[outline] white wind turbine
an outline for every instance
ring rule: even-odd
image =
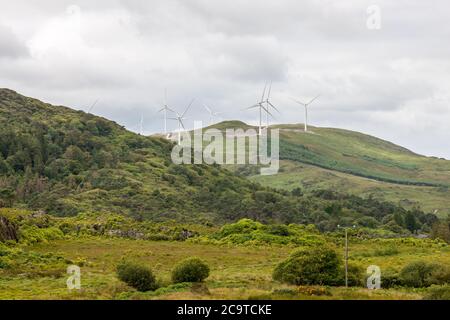
[[[320,95],[317,95],[317,96],[310,100],[309,102],[305,103],[298,100],[292,98],[293,101],[299,104],[304,106],[305,110],[305,116],[304,131],[307,132],[308,128],[307,129],[308,115],[308,107],[313,101],[317,99]]]
[[[186,129],[182,121],[186,119],[185,117],[184,117],[187,112],[191,106],[195,99],[192,99],[192,100],[185,110],[182,114],[177,113],[179,112],[174,111],[176,115],[176,117],[170,118],[168,119],[175,120],[178,122],[178,144],[182,143],[181,142],[181,127],[183,130],[187,130]]]
[[[272,115],[270,112],[264,105],[268,100],[264,100],[265,96],[265,92],[267,87],[267,83],[264,88],[262,96],[260,101],[254,105],[250,107],[246,108],[248,109],[259,108],[259,128],[258,135],[261,135],[262,127],[262,113],[264,110],[267,114],[267,116],[269,115],[273,116]]]
[[[272,108],[278,112],[279,113],[280,113],[278,109],[270,102],[270,96],[272,83],[271,81],[268,89],[268,93],[265,101],[263,96],[263,101],[266,105],[266,123],[267,129],[269,126],[269,115],[271,115],[269,111],[270,109],[271,108]],[[265,89],[264,90],[265,92]]]
[[[210,115],[210,125],[214,124],[213,123],[214,117],[218,116],[219,115],[223,113],[221,112],[215,112],[209,107],[205,104],[203,105],[206,110],[207,110]]]
[[[167,111],[169,111],[175,113],[175,111],[168,106],[167,101],[167,90],[165,90],[165,94],[163,108],[158,111],[159,112],[165,111],[164,112],[164,134],[167,135]]]

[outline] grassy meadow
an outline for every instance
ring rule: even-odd
[[[0,269],[0,299],[421,299],[428,293],[427,288],[407,288],[401,287],[388,289],[370,290],[363,287],[297,286],[277,282],[272,279],[272,271],[278,263],[288,257],[290,252],[296,248],[296,244],[242,244],[216,243],[194,238],[183,241],[157,241],[128,239],[113,237],[83,235],[77,238],[67,235],[58,239],[45,239],[32,244],[19,245],[24,255],[44,257],[49,256],[64,257],[64,263],[44,266],[35,265],[29,257],[23,263],[32,266],[21,271],[24,266],[18,266],[16,270]],[[356,235],[350,238],[349,257],[350,263],[355,263],[364,268],[373,264],[378,265],[382,271],[382,280],[384,270],[399,270],[412,261],[431,261],[444,265],[450,265],[450,249],[448,245],[437,240],[409,238],[381,239],[362,239]],[[116,265],[124,259],[136,261],[150,267],[157,278],[160,288],[155,291],[139,292],[119,280],[116,274]],[[211,272],[203,284],[187,283],[171,284],[170,273],[176,263],[186,257],[201,257],[210,266]],[[81,267],[81,290],[68,290],[66,286],[67,275],[64,270],[68,264],[75,264]],[[341,235],[323,236],[326,241],[334,243],[339,256],[343,259],[343,239]],[[49,272],[39,272],[39,268],[47,268]]]

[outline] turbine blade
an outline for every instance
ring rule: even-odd
[[[211,109],[205,104],[203,104],[204,108],[211,114],[213,113]]]
[[[267,113],[271,116],[273,117],[273,116],[267,108],[262,105],[261,104],[261,108]]]
[[[256,108],[260,106],[260,103],[259,103],[257,104],[256,104],[250,107],[246,108],[248,110],[249,109]]]
[[[182,128],[185,130],[186,130],[186,129],[182,121],[182,119],[178,119]]]
[[[268,104],[279,113],[281,112],[277,109],[279,108],[277,108],[269,101],[268,100]]]
[[[318,95],[312,99],[312,100],[307,103],[309,105],[310,104],[320,96],[320,94]]]
[[[195,99],[196,98],[194,98],[187,107],[186,109],[181,116],[182,118],[184,116],[189,109],[193,103]]]
[[[305,106],[305,103],[302,102],[293,98],[289,98],[298,104]]]
[[[271,80],[269,87],[267,98],[267,100],[269,100],[271,91],[272,82]]]
[[[264,101],[264,98],[267,86],[267,82],[266,81],[263,92],[261,99],[261,101]]]
[[[168,109],[166,110],[170,111],[174,113],[177,113],[175,111],[168,106],[166,104],[165,109]]]
[[[90,113],[94,106],[97,104],[98,100],[97,98],[93,104],[92,104],[88,110],[88,113]]]

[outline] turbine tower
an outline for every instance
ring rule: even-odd
[[[252,106],[247,108],[247,110],[249,109],[258,108],[259,110],[259,128],[258,135],[261,135],[262,129],[262,113],[263,111],[267,113],[267,118],[269,114],[270,115],[273,116],[270,112],[264,105],[269,100],[264,100],[267,87],[267,82],[266,85],[265,85],[261,99],[259,102]]]
[[[308,107],[313,101],[317,99],[320,95],[317,95],[317,96],[310,100],[309,102],[305,103],[295,99],[291,99],[295,102],[303,106],[304,106],[305,110],[305,116],[304,131],[307,132],[308,130],[307,126],[308,118]]]
[[[206,110],[207,110],[210,115],[210,125],[214,124],[213,123],[214,116],[215,117],[219,115],[223,113],[221,112],[215,112],[209,107],[205,104],[203,105]]]
[[[163,108],[158,111],[159,112],[165,111],[164,112],[164,134],[167,135],[167,111],[173,112],[174,114],[174,111],[168,106],[167,101],[167,90],[165,90],[165,92]]]
[[[142,112],[141,115],[139,126],[139,134],[142,135],[143,135],[143,122],[144,118]]]
[[[183,130],[187,130],[186,129],[183,122],[186,118],[184,117],[187,112],[191,106],[195,99],[192,99],[192,100],[185,110],[182,114],[177,113],[179,112],[174,111],[176,115],[176,117],[170,118],[168,119],[175,120],[178,122],[178,144],[182,143],[181,142],[181,127]]]

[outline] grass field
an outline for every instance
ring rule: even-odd
[[[107,238],[85,238],[81,239],[57,240],[24,247],[26,251],[42,253],[57,253],[81,266],[81,290],[69,291],[66,287],[66,278],[64,274],[55,277],[19,275],[10,276],[0,275],[0,299],[264,299],[421,299],[428,289],[408,289],[370,290],[362,288],[322,287],[319,295],[311,294],[312,290],[318,291],[319,287],[300,287],[274,282],[271,277],[272,270],[276,264],[288,256],[293,246],[224,246],[181,242],[131,240]],[[419,260],[432,261],[450,265],[450,250],[448,246],[431,240],[405,239],[375,239],[361,241],[353,240],[350,245],[350,260],[366,267],[371,264],[379,265],[382,271],[388,268],[399,269],[409,262]],[[123,257],[140,261],[151,267],[163,286],[154,292],[138,292],[118,280],[115,273],[115,266]],[[179,284],[170,286],[170,271],[176,262],[189,256],[199,256],[211,266],[211,273],[204,285]]]

